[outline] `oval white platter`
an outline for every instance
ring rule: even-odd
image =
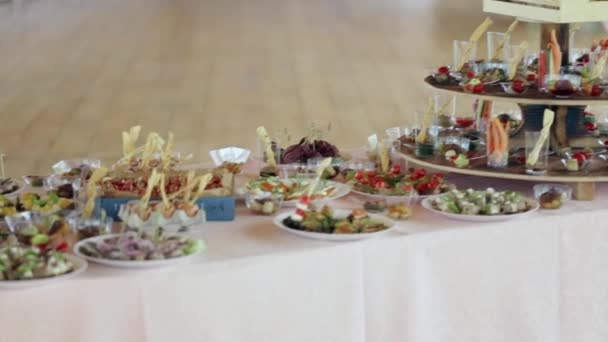
[[[396,222],[384,216],[373,214],[367,214],[373,219],[383,222],[388,227],[381,231],[370,233],[337,234],[322,233],[299,230],[287,227],[283,222],[285,219],[294,213],[294,211],[291,211],[277,215],[273,220],[273,223],[279,228],[292,234],[312,239],[331,241],[350,241],[361,240],[369,238],[376,237],[386,234],[396,228]],[[353,211],[344,209],[338,209],[334,210],[334,217],[345,218]]]
[[[534,213],[538,210],[540,206],[538,201],[532,199],[526,198],[526,200],[530,208],[528,211],[520,213],[515,214],[491,215],[469,215],[449,213],[438,210],[433,207],[432,203],[433,199],[438,196],[435,196],[424,199],[421,204],[424,208],[436,214],[452,219],[464,221],[479,222],[496,222],[526,217]]]
[[[318,203],[330,201],[338,199],[344,197],[349,194],[352,190],[350,186],[346,184],[332,181],[327,181],[326,185],[334,187],[334,191],[328,196],[323,198],[319,198],[312,201],[314,205],[314,203]],[[291,200],[285,200],[282,205],[287,208],[294,207],[299,203],[299,199],[295,199]]]
[[[172,258],[168,259],[136,261],[134,260],[118,260],[98,258],[88,256],[81,252],[80,249],[85,243],[92,242],[98,242],[102,240],[119,236],[119,234],[110,234],[101,236],[93,237],[80,241],[73,248],[75,254],[80,257],[85,259],[90,262],[106,266],[118,268],[139,269],[164,267],[186,262],[198,257],[204,250],[204,249],[196,253],[180,257]]]
[[[70,254],[66,254],[66,257],[72,262],[74,266],[74,270],[71,272],[56,276],[37,279],[25,280],[8,280],[0,281],[0,288],[7,289],[22,289],[41,286],[48,285],[56,283],[75,277],[83,272],[87,269],[88,265],[87,261],[84,259]]]

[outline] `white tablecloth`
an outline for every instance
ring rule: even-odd
[[[192,234],[205,238],[209,248],[205,256],[194,262],[173,268],[141,271],[127,271],[92,265],[84,275],[56,285],[25,290],[0,291],[0,341],[152,341],[306,341],[358,341],[469,342],[608,341],[608,219],[606,187],[600,185],[598,198],[592,202],[570,202],[560,211],[543,211],[527,219],[490,224],[450,221],[433,215],[418,207],[411,220],[401,224],[398,232],[379,239],[349,243],[335,243],[307,240],[273,228],[270,218],[250,216],[240,207],[237,220],[229,223],[209,223]],[[487,179],[474,179],[474,186],[508,186],[530,191],[531,183],[502,183]],[[351,198],[339,202],[339,206],[354,206]],[[467,182],[459,177],[455,183]]]

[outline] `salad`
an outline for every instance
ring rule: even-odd
[[[282,195],[284,200],[288,201],[295,200],[299,200],[308,191],[308,187],[313,181],[313,179],[281,179],[277,177],[265,177],[249,182],[246,186],[247,190],[255,194],[269,193]],[[328,197],[335,193],[336,189],[335,183],[325,180],[321,180],[313,193],[310,197],[314,200]]]
[[[74,266],[63,252],[49,250],[43,251],[35,247],[20,245],[14,236],[10,236],[8,240],[0,247],[0,281],[37,279],[57,276],[74,271]]]
[[[295,219],[291,216],[284,219],[283,224],[289,228],[311,232],[331,234],[347,234],[372,233],[384,230],[388,228],[383,222],[372,219],[364,209],[354,209],[351,214],[344,218],[335,217],[332,209],[328,206],[324,206],[320,211],[312,210],[303,212],[302,218]]]
[[[165,235],[160,232],[150,233],[144,232],[142,233],[130,232],[120,235],[111,235],[100,239],[96,237],[94,241],[84,242],[79,248],[79,252],[89,257],[108,260],[129,261],[136,261],[157,260],[177,258],[195,254],[205,249],[205,243],[201,240],[196,240],[185,236],[175,235]]]
[[[445,194],[438,196],[431,201],[433,208],[440,211],[454,214],[471,215],[504,215],[522,213],[532,209],[526,198],[521,193],[512,191],[497,191],[492,188],[484,190],[467,189],[466,191],[457,190],[453,190]]]
[[[352,171],[346,175],[346,179],[353,184],[354,189],[367,194],[391,196],[405,196],[410,194],[413,189],[415,195],[425,196],[443,193],[450,190],[451,186],[445,182],[443,174],[439,173],[432,174],[423,169],[416,169],[410,168],[406,172],[402,172],[399,165],[394,165],[389,172],[383,173],[372,171],[362,171],[364,170]]]

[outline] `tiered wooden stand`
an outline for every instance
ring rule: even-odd
[[[459,85],[439,85],[435,83],[433,78],[429,76],[424,82],[435,91],[441,93],[466,96],[487,101],[517,103],[522,109],[522,117],[525,122],[524,127],[518,134],[513,137],[513,142],[521,146],[524,130],[540,130],[542,123],[542,113],[547,106],[556,112],[555,122],[552,127],[551,144],[553,150],[557,151],[569,148],[592,147],[599,148],[598,139],[587,134],[584,130],[582,122],[582,114],[586,105],[608,105],[608,96],[593,97],[577,96],[567,99],[558,99],[549,94],[534,89],[530,89],[522,95],[510,95],[502,92],[499,84],[486,87],[484,94],[475,94],[465,93]],[[525,165],[510,160],[509,166],[502,169],[487,168],[485,158],[472,160],[469,168],[458,168],[440,156],[428,158],[418,158],[409,148],[403,148],[401,153],[405,160],[413,164],[438,170],[474,176],[489,177],[537,182],[552,182],[571,183],[573,187],[575,198],[581,200],[593,200],[595,193],[595,182],[608,182],[608,162],[596,159],[586,171],[573,172],[565,170],[560,161],[561,157],[554,155],[550,157],[550,167],[547,173],[541,176],[525,174]]]

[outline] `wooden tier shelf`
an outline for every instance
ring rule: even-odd
[[[409,149],[404,147],[399,154],[408,162],[422,167],[429,168],[447,173],[454,173],[480,177],[486,177],[534,182],[540,183],[549,182],[572,183],[575,197],[580,200],[592,200],[595,192],[595,183],[600,182],[608,182],[608,163],[601,160],[594,160],[588,171],[582,171],[574,172],[565,170],[558,157],[554,156],[550,157],[550,167],[546,174],[542,175],[530,175],[525,173],[525,165],[510,161],[509,166],[497,169],[487,167],[485,158],[472,160],[470,166],[466,168],[458,168],[444,158],[438,156],[426,158],[419,158],[415,156],[414,152]]]
[[[427,86],[438,92],[453,95],[462,95],[489,101],[515,103],[523,105],[571,106],[604,105],[608,105],[608,94],[595,97],[578,94],[570,98],[562,99],[554,97],[552,94],[541,91],[535,88],[529,88],[523,95],[512,95],[504,92],[500,84],[486,85],[484,93],[480,94],[466,93],[461,86],[456,84],[448,85],[438,84],[432,76],[427,76],[424,81]]]

